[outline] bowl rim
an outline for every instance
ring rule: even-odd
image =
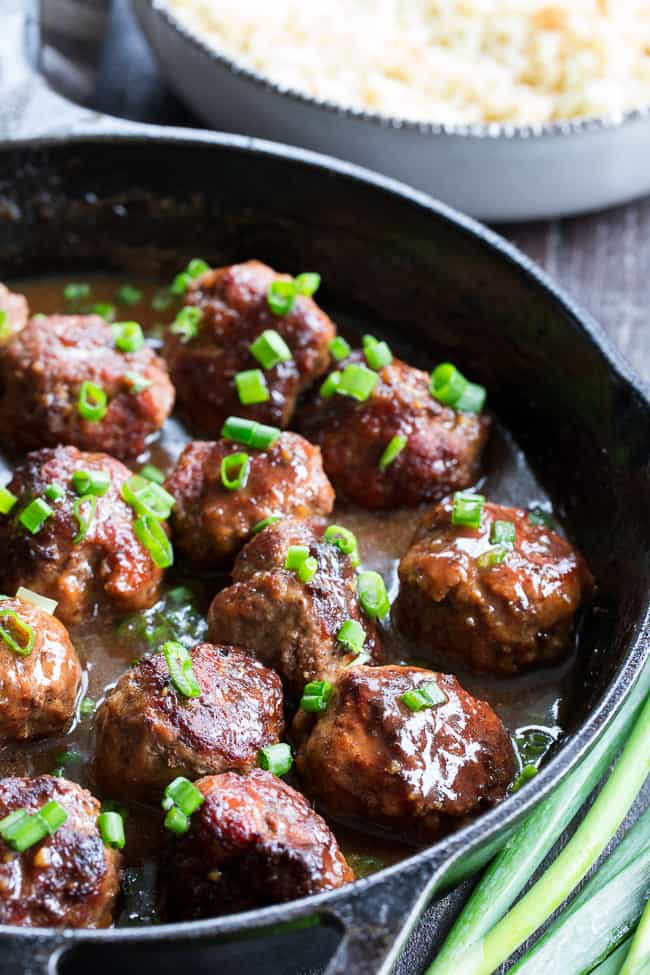
[[[171,10],[167,0],[134,0],[136,7],[144,6],[156,17],[202,55],[237,77],[249,82],[270,94],[282,97],[304,106],[346,119],[374,125],[387,130],[401,130],[423,136],[441,136],[480,139],[532,140],[550,137],[565,137],[616,129],[639,122],[650,121],[650,102],[621,111],[597,115],[580,116],[548,122],[519,124],[503,122],[473,123],[451,123],[412,120],[344,105],[328,99],[318,98],[298,89],[275,81],[267,75],[248,66],[202,38],[191,26]]]

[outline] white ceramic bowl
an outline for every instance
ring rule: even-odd
[[[219,52],[179,21],[161,0],[133,0],[139,21],[159,61],[167,82],[204,121],[218,129],[239,132],[315,149],[394,176],[474,216],[489,221],[523,220],[573,214],[619,204],[650,192],[650,105],[610,118],[587,118],[533,126],[491,124],[462,126],[422,124],[370,114],[318,100],[276,84]]]

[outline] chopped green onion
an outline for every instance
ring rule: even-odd
[[[58,754],[55,758],[57,765],[65,766],[68,765],[81,764],[83,761],[83,756],[77,751],[71,750]]]
[[[268,401],[270,398],[270,394],[264,373],[259,369],[253,369],[237,373],[234,378],[240,402],[244,405],[252,405]]]
[[[96,703],[92,698],[88,697],[84,697],[81,702],[79,706],[79,713],[81,717],[88,717],[94,713],[97,707]]]
[[[151,387],[153,381],[133,371],[126,371],[124,376],[130,385],[130,392],[134,395],[138,395]]]
[[[342,376],[342,372],[335,370],[330,373],[322,384],[319,391],[322,398],[330,398],[337,392]]]
[[[410,690],[402,694],[400,699],[408,709],[414,712],[446,703],[448,699],[447,695],[443,692],[435,682],[430,682],[418,688]]]
[[[151,304],[152,309],[156,311],[163,311],[170,307],[174,300],[174,297],[169,288],[162,288],[157,290],[152,299]]]
[[[321,276],[316,272],[303,272],[295,277],[295,283],[298,293],[305,296],[310,297],[317,291],[321,283]]]
[[[276,280],[271,283],[267,290],[267,304],[272,313],[279,316],[284,316],[291,312],[294,305],[298,292],[296,284],[294,280]]]
[[[273,445],[282,433],[280,429],[249,420],[237,417],[229,417],[225,422],[221,431],[221,436],[226,439],[232,440],[254,448],[263,450]]]
[[[142,297],[142,292],[131,284],[125,284],[119,288],[115,295],[115,299],[118,304],[129,305],[134,305],[141,301]]]
[[[380,341],[371,335],[364,335],[363,340],[364,355],[370,368],[377,371],[392,363],[393,356],[389,346],[385,341]]]
[[[112,327],[115,339],[115,345],[121,352],[128,353],[135,353],[143,347],[144,343],[144,335],[141,327],[139,323],[134,321],[126,321],[124,322],[114,323]]]
[[[479,528],[485,501],[484,495],[460,492],[456,492],[454,495],[451,523],[455,525],[474,528]]]
[[[345,369],[335,390],[338,394],[353,398],[360,402],[366,401],[372,393],[379,380],[378,374],[362,365],[351,363]]]
[[[263,747],[259,752],[257,758],[257,766],[264,770],[268,771],[277,776],[285,775],[292,768],[293,760],[290,746],[286,743],[283,742]]]
[[[151,515],[141,515],[134,521],[134,531],[137,538],[147,550],[155,564],[160,568],[166,568],[172,566],[174,559],[172,545],[159,520]]]
[[[73,505],[73,514],[77,520],[78,524],[78,532],[73,538],[73,543],[77,544],[85,539],[92,525],[95,516],[97,503],[97,496],[88,494],[76,499]]]
[[[328,349],[333,358],[338,361],[345,359],[351,353],[351,345],[341,336],[337,336],[331,340],[328,346]]]
[[[503,544],[514,545],[516,538],[516,530],[513,522],[502,520],[495,520],[491,526],[489,539],[492,544]]]
[[[374,571],[369,570],[360,573],[357,577],[357,591],[360,603],[365,614],[372,619],[383,619],[388,613],[390,609],[390,602],[384,581],[381,575]]]
[[[407,437],[402,435],[394,435],[391,439],[384,450],[380,458],[378,466],[381,471],[385,471],[393,462],[407,444]]]
[[[42,498],[36,498],[25,507],[18,517],[19,522],[29,531],[33,534],[38,533],[41,529],[46,521],[53,515],[53,510]]]
[[[221,462],[220,473],[221,483],[226,490],[233,491],[240,489],[246,485],[250,469],[250,458],[248,454],[242,452],[229,455],[223,458]]]
[[[121,490],[122,497],[134,510],[136,514],[148,516],[161,520],[166,520],[170,515],[175,502],[175,498],[159,484],[140,475],[132,475],[123,484]]]
[[[309,550],[307,546],[290,546],[287,552],[284,566],[287,570],[296,572],[301,582],[306,583],[311,582],[318,570],[318,563],[316,559],[309,555]]]
[[[39,811],[31,815],[24,809],[14,811],[0,821],[0,835],[12,848],[21,853],[42,840],[48,835],[52,835],[66,822],[68,815],[65,809],[57,801],[52,800],[41,807]]]
[[[256,534],[260,532],[270,525],[274,524],[281,519],[281,515],[272,515],[256,523],[251,530],[251,534]]]
[[[326,711],[333,692],[333,685],[327,681],[312,681],[305,685],[299,706],[302,710],[310,712],[322,712]]]
[[[163,485],[165,481],[166,477],[164,472],[153,464],[145,464],[140,471],[140,476],[159,485]]]
[[[62,499],[65,495],[65,489],[60,484],[53,482],[45,489],[45,494],[48,499],[52,501],[57,501]]]
[[[200,308],[188,306],[181,309],[178,313],[170,328],[171,333],[179,336],[182,343],[185,344],[198,336],[200,322],[202,318],[202,312]]]
[[[555,531],[556,525],[555,519],[552,514],[546,511],[540,506],[534,506],[529,510],[528,517],[529,524],[536,526],[542,526]]]
[[[108,847],[119,849],[123,849],[125,845],[125,837],[123,820],[120,814],[114,811],[100,813],[97,819],[97,825],[103,841]]]
[[[90,313],[94,314],[99,316],[109,323],[113,322],[117,310],[113,304],[105,302],[99,302],[94,304],[90,308]]]
[[[20,586],[16,593],[16,598],[24,602],[30,603],[49,615],[53,615],[58,604],[57,601],[41,595],[27,588]]]
[[[172,684],[181,695],[187,698],[196,698],[201,696],[201,689],[194,674],[192,667],[192,659],[187,649],[181,644],[175,641],[168,641],[161,648],[169,670]]]
[[[63,293],[65,302],[69,304],[74,304],[88,298],[91,291],[90,285],[87,283],[70,283],[64,287]]]
[[[539,770],[535,764],[526,764],[523,768],[511,786],[511,792],[514,793],[520,789],[529,781],[537,775]]]
[[[0,514],[9,514],[19,499],[10,491],[4,487],[0,487]]]
[[[8,338],[11,333],[11,328],[7,312],[3,309],[0,309],[0,341]]]
[[[360,563],[357,540],[354,533],[342,526],[335,524],[331,524],[325,531],[323,536],[325,541],[335,546],[345,555],[349,555],[351,559],[352,565],[356,568]]]
[[[169,800],[187,816],[191,816],[204,803],[205,798],[201,792],[191,781],[184,777],[177,777],[165,788],[164,797]]]
[[[476,562],[479,567],[483,569],[488,569],[500,565],[506,560],[508,554],[512,549],[512,545],[503,545],[495,546],[487,550],[476,558]]]
[[[250,346],[250,352],[265,370],[271,369],[283,361],[288,361],[292,359],[292,354],[290,348],[280,334],[276,330],[270,329],[266,329]]]
[[[72,484],[75,491],[78,495],[85,495],[90,494],[98,496],[102,496],[106,494],[110,484],[110,475],[105,471],[88,471],[80,470],[74,472],[72,476]]]
[[[165,828],[178,835],[182,835],[189,830],[190,822],[189,817],[184,814],[178,807],[174,806],[167,812],[164,821]]]
[[[78,413],[85,419],[91,422],[98,422],[105,416],[107,409],[107,396],[104,390],[98,385],[88,381],[84,381],[81,385],[78,400]]]
[[[10,610],[0,611],[0,637],[14,653],[24,657],[29,656],[33,650],[34,640],[34,630],[32,626],[21,619],[16,612]]]
[[[340,643],[350,652],[357,654],[361,653],[366,639],[366,634],[362,625],[358,621],[351,619],[347,619],[340,628],[335,639]]]
[[[181,295],[185,293],[190,282],[197,278],[210,269],[209,265],[201,259],[195,258],[189,262],[185,271],[180,273],[175,277],[170,290],[173,295]]]
[[[444,363],[437,366],[431,375],[430,392],[433,397],[444,405],[466,412],[480,413],[483,407],[486,396],[485,388],[477,384],[470,383],[460,372],[456,367],[449,363]]]

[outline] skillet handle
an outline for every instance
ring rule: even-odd
[[[325,913],[342,931],[342,938],[323,975],[389,975],[403,948],[408,937],[433,896],[445,871],[442,865],[430,862],[410,867],[402,868],[383,881],[374,884],[370,881],[368,889],[350,891],[349,895]]]
[[[87,134],[107,130],[113,133],[132,129],[132,123],[88,110],[67,100],[52,90],[35,68],[39,58],[41,13],[39,0],[0,0],[2,11],[0,34],[0,141],[36,138],[63,133],[72,135],[79,129]]]

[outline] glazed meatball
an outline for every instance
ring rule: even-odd
[[[354,879],[331,831],[302,795],[271,773],[256,769],[245,775],[230,773],[204,778],[195,783],[205,797],[203,805],[192,815],[189,832],[176,841],[170,857],[168,881],[168,911],[173,917],[188,919],[208,917],[285,901],[336,888]]]
[[[57,619],[28,602],[17,599],[3,599],[0,603],[0,721],[0,740],[26,740],[62,732],[73,716],[81,677],[81,665],[66,629]],[[12,642],[29,653],[24,655],[12,648]]]
[[[350,557],[323,538],[322,529],[303,522],[284,521],[268,526],[243,548],[235,563],[233,574],[234,584],[217,594],[209,610],[209,634],[212,639],[243,646],[253,651],[263,662],[277,670],[291,692],[300,695],[306,683],[315,680],[332,680],[337,672],[356,659],[336,638],[342,626],[349,619],[362,623],[366,636],[363,651],[373,660],[380,656],[381,649],[375,623],[362,615],[356,592],[356,574]],[[293,546],[305,546],[318,563],[318,569],[311,582],[301,582],[296,572],[284,568],[288,550]]]
[[[7,342],[14,334],[21,330],[28,320],[29,313],[27,300],[24,295],[12,292],[0,282],[0,344]]]
[[[298,296],[291,311],[285,315],[276,315],[270,310],[267,299],[268,287],[275,281],[287,281],[291,279],[256,260],[208,271],[188,286],[184,304],[199,309],[202,313],[198,335],[191,339],[169,332],[164,351],[183,411],[197,430],[215,435],[229,415],[241,416],[285,428],[291,420],[298,395],[326,370],[329,362],[328,344],[335,334],[335,326],[310,297]],[[263,368],[250,351],[251,344],[266,330],[277,331],[290,349],[292,358],[263,371],[270,395],[266,402],[246,406],[240,402],[234,378],[237,372]]]
[[[469,815],[502,799],[516,769],[511,741],[499,718],[487,703],[476,699],[462,689],[455,677],[415,667],[389,666],[374,668],[359,666],[340,674],[327,709],[315,722],[313,716],[299,711],[294,723],[297,737],[303,739],[295,761],[307,793],[334,816],[355,817],[397,830],[406,838],[430,840],[453,827]],[[401,696],[424,687],[440,696],[440,703],[412,711]]]
[[[31,814],[38,812],[47,802],[56,801],[65,809],[68,819],[53,834],[20,853],[16,852],[0,838],[0,923],[32,927],[53,927],[92,928],[105,927],[111,923],[114,904],[119,891],[120,853],[104,845],[96,824],[100,809],[99,802],[88,792],[77,784],[47,774],[33,779],[12,777],[0,779],[0,820],[16,810],[24,809]]]
[[[169,478],[166,487],[176,500],[172,522],[176,544],[190,560],[204,567],[217,567],[235,556],[241,547],[250,538],[253,527],[268,517],[281,515],[298,519],[329,514],[333,507],[334,493],[323,471],[320,450],[296,434],[285,432],[266,450],[249,452],[248,473],[243,485],[236,490],[228,489],[222,484],[221,469],[223,458],[242,453],[241,445],[223,439],[216,443],[194,442],[187,445]]]
[[[283,699],[281,682],[277,675],[241,649],[202,643],[191,651],[192,668],[201,690],[200,698],[184,698],[175,691],[164,656],[160,653],[144,657],[121,677],[100,708],[97,715],[96,775],[109,795],[159,800],[167,784],[180,775],[193,779],[203,775],[234,770],[243,772],[253,768],[260,748],[278,741],[283,729]]]
[[[22,451],[65,443],[87,450],[105,450],[121,458],[136,456],[144,450],[148,436],[160,428],[171,411],[174,400],[174,392],[163,361],[146,345],[132,353],[123,353],[116,347],[113,327],[99,316],[34,316],[0,351],[0,438]],[[85,382],[101,387],[106,397],[105,414],[98,418],[85,418],[80,411],[80,398]]]
[[[429,392],[429,375],[394,358],[392,363],[379,371],[379,380],[369,397],[362,402],[348,396],[334,394],[324,398],[318,391],[300,412],[300,430],[307,438],[321,446],[324,468],[336,491],[363,508],[378,509],[402,506],[416,506],[425,501],[438,500],[452,491],[474,484],[478,476],[480,456],[490,427],[489,417],[455,411],[439,403]],[[406,437],[406,444],[383,471],[379,466],[384,452],[395,436]],[[356,351],[336,367],[339,372],[351,364],[364,364],[364,353]]]
[[[122,463],[104,453],[82,453],[74,447],[58,447],[32,452],[16,470],[8,488],[19,499],[8,515],[0,515],[0,549],[3,555],[0,571],[0,589],[11,593],[24,586],[58,602],[57,615],[67,625],[78,623],[102,604],[124,613],[152,606],[158,597],[162,573],[134,533],[134,511],[121,497],[122,484],[132,474]],[[108,491],[96,499],[95,511],[84,536],[73,507],[79,499],[72,487],[72,476],[77,471],[104,472],[110,475]],[[20,516],[34,499],[44,500],[52,512],[34,534],[21,523]],[[46,490],[53,485],[64,489],[60,500],[46,500]],[[87,516],[90,510],[89,505],[81,505],[81,512]]]
[[[429,651],[436,658],[461,660],[478,670],[511,675],[538,664],[551,663],[566,654],[576,612],[592,592],[593,580],[584,559],[567,541],[545,526],[531,524],[526,511],[487,502],[483,509],[479,530],[452,524],[453,502],[450,498],[425,515],[413,543],[399,565],[400,591],[392,612],[399,628],[417,643],[419,652]],[[489,541],[494,522],[508,522],[515,528],[515,542],[502,548],[503,562],[489,565],[490,553],[497,547]]]

